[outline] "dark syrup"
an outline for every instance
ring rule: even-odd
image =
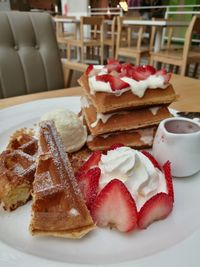
[[[165,123],[165,127],[168,132],[176,134],[185,134],[194,133],[200,131],[200,126],[197,125],[197,124],[190,122],[186,120],[173,120]]]

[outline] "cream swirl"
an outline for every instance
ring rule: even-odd
[[[109,182],[113,179],[116,178],[122,181],[126,185],[136,202],[137,208],[140,209],[147,200],[154,195],[159,192],[167,192],[166,182],[163,174],[161,171],[154,167],[150,160],[144,155],[140,152],[135,150],[128,147],[121,147],[114,150],[108,151],[107,155],[102,155],[101,160],[99,164],[100,170],[101,168],[100,187],[102,188]]]

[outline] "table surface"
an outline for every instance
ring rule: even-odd
[[[124,19],[123,22],[124,24],[133,25],[139,25],[152,26],[169,27],[167,26],[180,27],[187,27],[189,23],[190,22],[184,21],[167,21],[159,20],[161,21],[157,20],[129,20]]]
[[[124,19],[123,23],[125,24],[132,25],[139,25],[154,26],[158,26],[165,27],[170,26],[179,27],[187,27],[189,22],[185,21],[171,21],[155,20],[136,20]],[[80,19],[61,18],[55,18],[57,17],[53,18],[55,22],[72,23],[79,23]],[[111,24],[112,22],[112,20],[105,20],[105,23]]]
[[[173,74],[172,77],[171,82],[175,90],[178,97],[177,101],[171,104],[170,107],[182,111],[195,111],[200,112],[200,80],[198,80]],[[4,99],[0,99],[0,108],[4,108],[19,104],[24,103],[35,100],[50,98],[58,97],[71,96],[79,96],[83,94],[81,87],[75,87],[73,88],[68,88],[57,90],[44,92],[40,93],[32,94],[21,96],[8,98]]]

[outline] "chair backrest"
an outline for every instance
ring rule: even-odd
[[[90,31],[90,37],[96,38],[94,34],[95,33],[97,37],[97,30],[99,30],[99,33],[100,39],[103,39],[103,29],[104,17],[102,16],[89,16],[87,17],[81,17],[80,20],[80,40],[83,41],[86,35],[86,31],[84,29],[85,26],[91,26]]]
[[[110,39],[112,39],[114,42],[117,32],[117,16],[113,16],[112,20],[109,20],[105,21],[105,26],[104,30],[105,30],[104,34],[105,38]]]
[[[135,26],[130,25],[126,25],[122,22],[125,20],[127,20],[127,18],[125,17],[118,17],[117,20],[117,40],[116,45],[117,49],[119,49],[121,44],[122,36],[122,30],[124,26],[126,26],[128,27],[128,34],[131,35],[132,35],[133,30],[135,32],[137,32],[137,38],[136,45],[137,49],[140,49],[142,42],[142,40],[145,26],[139,26],[133,25]],[[138,18],[133,17],[133,20],[135,20]],[[127,44],[132,42],[128,41]],[[131,17],[130,21],[132,19]],[[131,37],[132,36],[128,37],[131,38]]]
[[[186,61],[187,61],[189,50],[191,45],[192,37],[193,32],[197,32],[200,31],[200,16],[194,15],[192,18],[192,19],[187,29],[185,34],[185,38],[183,50],[183,60]]]
[[[168,49],[168,51],[171,47],[171,43],[174,31],[174,27],[170,26],[172,27],[167,27],[167,40],[166,49]],[[152,51],[154,47],[155,40],[156,34],[157,26],[153,26],[151,27],[150,40],[150,51]],[[162,18],[154,18],[153,16],[152,20],[154,21],[158,20],[156,21],[171,21],[171,19],[170,18],[166,19]]]
[[[65,32],[64,26],[64,22],[60,21],[56,21],[56,34],[57,38],[64,38],[64,37],[69,35],[70,33],[70,36],[74,36],[75,38],[75,34],[73,31],[73,33],[71,32],[67,33],[69,32]],[[64,19],[75,20],[76,18],[76,16],[64,16],[58,15],[56,16],[55,17],[55,18],[60,19]]]
[[[63,72],[56,40],[55,31],[52,19],[47,13],[37,13],[12,11],[10,12],[0,12],[0,98],[20,95],[24,94],[50,90],[59,89],[64,87],[64,81]]]

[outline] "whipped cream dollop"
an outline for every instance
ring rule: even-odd
[[[128,87],[121,90],[117,90],[113,91],[111,88],[110,83],[108,82],[97,81],[96,79],[96,75],[92,76],[91,75],[88,79],[90,89],[90,93],[94,95],[97,92],[105,92],[114,94],[117,96],[119,96],[125,92],[131,90],[133,94],[137,95],[139,98],[143,97],[147,89],[154,89],[159,88],[164,89],[169,86],[167,85],[169,84],[165,84],[165,80],[163,76],[162,75],[154,74],[155,75],[151,75],[145,80],[143,80],[137,81],[129,77],[124,77],[120,79],[129,84],[129,86]],[[103,66],[95,66],[93,67],[99,70],[98,75],[102,75],[108,73],[106,68],[103,68]]]
[[[122,181],[126,186],[130,192],[134,199],[138,210],[143,206],[146,201],[154,195],[160,192],[164,192],[167,193],[167,188],[165,178],[163,173],[159,169],[155,168],[149,159],[142,153],[128,147],[121,147],[114,150],[108,151],[106,155],[102,155],[101,159],[99,163],[99,167],[101,170],[100,184],[100,188],[102,188],[113,179],[116,178]]]
[[[59,108],[57,109],[56,109],[46,113],[41,117],[41,121],[48,120],[53,120],[57,129],[57,130],[60,134],[62,140],[66,151],[69,152],[74,152],[79,150],[85,143],[87,139],[87,130],[77,115],[73,112],[65,108]]]

